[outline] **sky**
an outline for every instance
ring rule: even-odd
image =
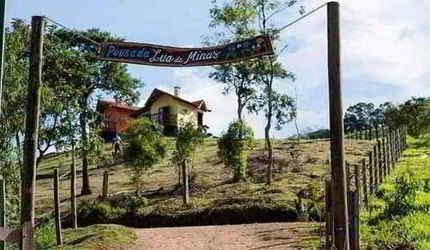
[[[378,104],[388,101],[398,104],[413,96],[430,96],[430,48],[429,38],[430,34],[430,0],[420,0],[408,1],[402,0],[340,0],[341,30],[341,49],[343,100],[344,109],[359,102],[371,102]],[[81,30],[96,28],[107,31],[128,41],[183,47],[202,47],[202,36],[210,35],[209,22],[209,10],[212,6],[210,0],[169,1],[165,0],[76,0],[72,1],[56,0],[7,0],[6,7],[8,23],[13,18],[25,19],[29,24],[32,15],[44,15],[72,29]],[[280,41],[273,44],[279,48],[289,46],[279,58],[282,64],[297,76],[295,81],[277,82],[277,90],[297,98],[298,113],[297,120],[301,132],[329,127],[328,87],[327,72],[327,40],[326,9],[324,8],[282,32]],[[133,76],[143,80],[145,86],[139,90],[141,94],[139,106],[142,106],[155,87],[173,93],[173,86],[181,86],[183,98],[191,101],[204,99],[211,112],[205,114],[204,121],[210,128],[209,132],[219,136],[236,116],[236,101],[234,95],[222,96],[223,85],[212,80],[207,76],[214,70],[210,67],[172,68],[157,67],[129,64],[129,71]],[[245,118],[253,128],[257,137],[264,137],[265,118],[263,113],[257,115],[245,114]],[[279,14],[275,20],[278,25],[285,25],[300,16],[296,7]],[[294,124],[287,124],[279,131],[272,129],[271,137],[283,138],[295,133]],[[302,0],[301,3],[308,12],[321,5],[324,1]]]

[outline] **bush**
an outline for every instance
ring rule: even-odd
[[[133,124],[127,129],[126,140],[127,143],[124,149],[124,158],[126,165],[131,166],[131,174],[130,179],[136,188],[136,194],[140,189],[143,177],[147,170],[160,161],[166,154],[167,149],[160,130],[147,118],[143,118],[133,122]]]
[[[392,219],[399,216],[404,216],[406,215],[416,208],[416,193],[420,186],[417,180],[411,175],[407,175],[396,178],[395,183],[395,191],[384,197],[384,199],[387,205],[383,213],[384,217],[387,218]]]
[[[82,217],[89,219],[94,220],[95,224],[101,221],[108,222],[125,214],[125,209],[118,207],[114,207],[109,204],[110,203],[102,202],[93,202],[95,203],[84,202],[81,206],[79,212],[79,216]]]
[[[218,140],[218,154],[221,158],[226,166],[233,169],[233,182],[236,182],[246,180],[247,164],[248,154],[247,150],[255,145],[254,138],[254,134],[253,130],[242,121],[235,121],[230,124],[228,130]]]

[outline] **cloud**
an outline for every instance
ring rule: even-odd
[[[386,0],[376,1],[372,0],[350,1],[340,1],[341,11],[342,79],[343,86],[344,108],[358,102],[371,102],[378,104],[388,101],[399,103],[412,96],[430,96],[429,82],[430,78],[428,39],[430,32],[430,16],[427,12],[430,7],[430,1],[418,0],[413,2],[401,0]],[[316,129],[328,127],[328,116],[327,37],[326,10],[322,9],[313,15],[305,19],[281,33],[281,41],[274,44],[279,48],[289,45],[285,53],[280,56],[280,60],[287,69],[295,73],[297,79],[294,84],[288,83],[280,90],[298,98],[298,124],[301,129],[309,128]],[[205,121],[211,128],[212,133],[217,134],[226,129],[229,122],[236,117],[236,97],[222,95],[222,85],[208,78],[211,68],[174,69],[172,75],[172,82],[161,86],[169,90],[176,84],[182,86],[184,97],[191,100],[204,99],[214,112],[205,114]],[[265,116],[261,115],[246,115],[248,121],[255,130],[258,137],[264,137]],[[292,122],[280,131],[273,130],[272,135],[279,137],[284,137],[296,133]],[[321,1],[307,1],[307,11],[319,5]],[[292,21],[298,15],[292,10],[284,22]]]

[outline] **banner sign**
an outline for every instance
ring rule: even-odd
[[[258,36],[251,39],[219,46],[203,48],[180,48],[140,43],[118,42],[111,42],[103,43],[99,49],[98,59],[110,61],[158,66],[180,67],[203,66],[215,65],[236,62],[266,55],[271,55],[274,53],[269,36]]]

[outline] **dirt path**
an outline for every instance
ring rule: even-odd
[[[272,250],[289,249],[316,249],[311,246],[319,242],[318,224],[306,223],[267,223],[263,224],[254,224],[211,226],[185,227],[159,228],[141,229],[131,229],[137,234],[138,238],[133,250],[234,250],[260,250],[268,249]]]

